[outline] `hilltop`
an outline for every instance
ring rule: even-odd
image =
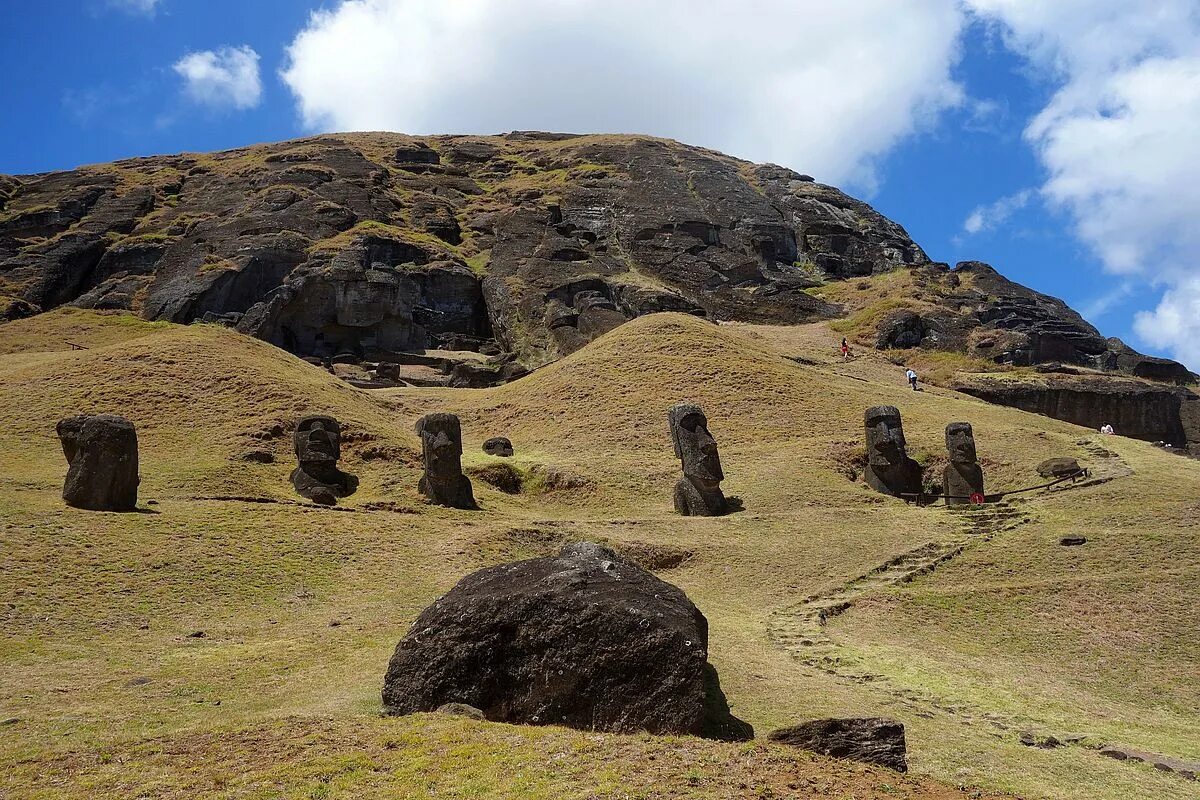
[[[1196,605],[1200,560],[1194,526],[1200,467],[1130,438],[1090,436],[1085,429],[938,388],[913,394],[884,354],[842,362],[829,325],[713,324],[687,314],[641,316],[520,380],[490,389],[357,389],[273,346],[216,325],[178,325],[68,307],[0,326],[0,459],[14,478],[0,485],[3,651],[0,704],[12,727],[0,746],[4,788],[19,797],[225,796],[754,797],[988,797],[992,792],[1058,798],[1196,797],[1196,784],[1145,765],[1103,759],[1093,747],[1114,744],[1196,760]],[[585,539],[607,542],[685,590],[710,620],[710,654],[734,711],[761,732],[813,716],[883,714],[907,725],[913,778],[808,755],[759,741],[744,745],[504,726],[435,716],[379,719],[379,688],[388,655],[417,613],[468,571]],[[861,480],[862,408],[888,402],[902,409],[911,454],[935,474],[944,455],[942,428],[951,419],[971,420],[992,490],[1039,483],[1033,466],[1048,456],[1072,455],[1095,469],[1096,483],[1011,504],[1019,523],[964,538],[964,518],[943,508],[917,508],[870,491]],[[64,508],[59,494],[65,465],[53,429],[63,415],[117,409],[139,426],[143,514],[105,514]],[[703,404],[720,447],[728,491],[746,510],[718,519],[679,518],[670,507],[677,467],[665,422],[666,407],[683,398]],[[312,411],[333,413],[345,423],[344,468],[360,477],[360,490],[333,511],[297,501],[288,480],[294,420]],[[459,413],[480,512],[444,510],[420,502],[414,418],[435,409]],[[796,646],[787,630],[796,605],[849,585],[863,587],[850,609],[831,620],[818,658]],[[965,542],[965,548],[925,575],[855,584],[885,564]],[[518,452],[511,462],[483,455],[479,445],[496,433],[511,437]],[[497,463],[517,471],[522,489],[511,495],[487,482]],[[1053,749],[1024,746],[1022,734],[1076,741]],[[1062,548],[1057,540],[1072,532],[1086,535],[1084,548]],[[269,450],[275,463],[244,460],[247,450]]]

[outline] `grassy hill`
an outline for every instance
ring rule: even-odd
[[[17,720],[0,728],[0,796],[27,797],[967,797],[978,791],[1061,798],[1199,797],[1199,785],[1142,765],[1104,759],[1086,745],[1116,742],[1178,757],[1199,759],[1200,543],[1196,526],[1200,466],[1133,440],[1105,436],[1106,460],[1087,430],[937,389],[909,392],[899,367],[870,355],[843,364],[827,327],[716,326],[682,314],[644,316],[517,382],[489,390],[357,390],[273,346],[212,326],[177,326],[65,309],[0,326],[0,620],[0,717]],[[887,714],[908,727],[912,779],[760,743],[738,745],[473,723],[433,715],[380,720],[378,694],[387,657],[418,612],[467,572],[487,564],[541,554],[578,539],[602,539],[662,568],[659,575],[685,589],[710,620],[711,656],[734,710],[760,733],[814,716]],[[830,591],[922,545],[963,538],[963,516],[882,498],[852,478],[862,453],[861,411],[880,402],[900,406],[912,455],[940,473],[947,421],[971,421],[991,489],[1038,484],[1034,465],[1053,454],[1123,465],[1124,478],[1015,503],[1025,523],[970,545],[926,576],[870,591],[827,627],[840,659],[824,666],[794,656],[770,636],[773,616],[809,596]],[[65,466],[53,424],[68,413],[120,412],[139,426],[142,513],[119,515],[65,509],[59,495]],[[678,518],[669,495],[678,473],[664,414],[680,399],[702,403],[721,449],[726,493],[741,498],[746,510],[718,519]],[[334,511],[300,503],[290,488],[291,425],[303,413],[325,411],[345,423],[343,467],[361,478],[361,489]],[[416,417],[433,409],[459,413],[480,512],[426,507],[417,494]],[[526,491],[509,496],[480,477],[498,462],[479,449],[494,434],[512,438]],[[1045,750],[1019,744],[1019,731],[1081,735],[1080,744]],[[1089,537],[1084,548],[1057,545],[1068,532]],[[245,461],[249,450],[271,451],[275,464]]]

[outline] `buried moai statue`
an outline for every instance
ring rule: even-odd
[[[132,423],[120,416],[103,414],[92,416],[82,415],[60,420],[56,429],[69,467],[63,489],[63,498],[68,505],[83,509],[105,511],[133,511],[136,507],[138,483],[138,447],[136,431]]]
[[[868,462],[865,472],[865,478],[868,485],[879,492],[895,496],[920,494],[922,490],[922,477],[920,465],[906,455],[906,445],[900,413],[894,406],[875,406],[867,409],[864,416]]]
[[[965,422],[952,422],[946,426],[945,434],[950,463],[946,467],[944,471],[943,491],[948,505],[959,505],[971,503],[971,495],[982,495],[984,491],[984,483],[982,470],[977,460],[976,446],[971,425]]]
[[[719,485],[724,478],[715,440],[708,430],[706,416],[698,405],[683,403],[674,406],[667,412],[676,455],[681,461],[684,475],[674,488],[674,507],[679,514],[687,516],[714,516],[726,513],[728,505]]]
[[[342,471],[336,466],[340,455],[341,427],[335,418],[321,415],[312,415],[300,419],[294,434],[294,447],[299,464],[290,475],[297,493],[319,505],[336,505],[338,499],[351,495],[358,489],[358,478]]]
[[[434,413],[421,417],[414,428],[421,440],[424,473],[419,482],[419,491],[434,503],[455,508],[468,509],[477,508],[470,480],[463,474],[461,465],[462,445],[460,420],[456,415],[447,413]]]

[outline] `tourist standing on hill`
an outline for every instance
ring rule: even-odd
[[[847,339],[844,336],[841,341],[841,351],[844,361],[848,359],[849,351],[849,347]]]
[[[917,382],[918,377],[916,372],[909,367],[906,371],[906,377],[913,391],[918,391]]]

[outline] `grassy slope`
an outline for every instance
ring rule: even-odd
[[[770,796],[795,784],[808,796],[907,796],[951,796],[880,773],[769,748],[664,741],[470,724],[437,718],[376,720],[382,667],[413,616],[466,571],[584,537],[686,548],[696,557],[663,576],[684,588],[711,620],[712,657],[734,709],[760,731],[816,715],[887,713],[907,723],[913,769],[948,780],[1061,798],[1195,797],[1195,785],[1076,749],[1033,751],[983,726],[921,712],[870,686],[847,684],[792,661],[766,638],[771,611],[853,577],[918,544],[949,535],[956,523],[940,510],[912,508],[878,497],[842,474],[860,439],[862,408],[881,401],[901,406],[911,449],[937,466],[946,421],[973,421],[992,486],[1031,483],[1031,465],[1049,455],[1078,452],[1079,428],[944,392],[908,393],[897,368],[871,357],[844,364],[831,357],[837,335],[822,328],[717,327],[675,314],[640,319],[520,382],[491,390],[354,390],[281,351],[215,327],[156,326],[82,312],[56,312],[0,327],[0,458],[10,479],[0,484],[1,715],[22,719],[0,739],[0,758],[15,796],[369,796],[434,788],[458,796]],[[1046,725],[1111,733],[1125,742],[1184,756],[1195,738],[1195,622],[1197,545],[1192,520],[1200,469],[1141,443],[1114,440],[1138,474],[1121,482],[1037,502],[1036,522],[969,553],[904,590],[884,592],[837,621],[834,633],[876,668],[940,697],[962,697],[1001,713],[1017,708]],[[488,463],[478,446],[491,434],[512,437],[520,466],[550,465],[587,480],[587,487],[510,497],[475,481],[483,512],[429,508],[418,502],[412,421],[434,408],[462,415],[468,465]],[[138,423],[146,514],[108,515],[63,508],[58,493],[64,468],[52,424],[67,413],[116,410]],[[257,438],[309,411],[329,410],[348,423],[343,465],[363,480],[346,513],[301,506],[196,499],[233,494],[290,500],[288,437]],[[682,398],[704,404],[727,470],[726,492],[741,497],[748,510],[719,520],[681,519],[670,513],[670,489],[676,474],[664,410]],[[1084,528],[1094,544],[1068,552],[1053,543],[1061,533]],[[245,463],[236,456],[250,448],[275,451],[275,465]],[[94,349],[62,352],[61,339],[74,336]],[[1184,488],[1179,495],[1153,489],[1168,478]],[[382,499],[409,513],[366,509]]]

